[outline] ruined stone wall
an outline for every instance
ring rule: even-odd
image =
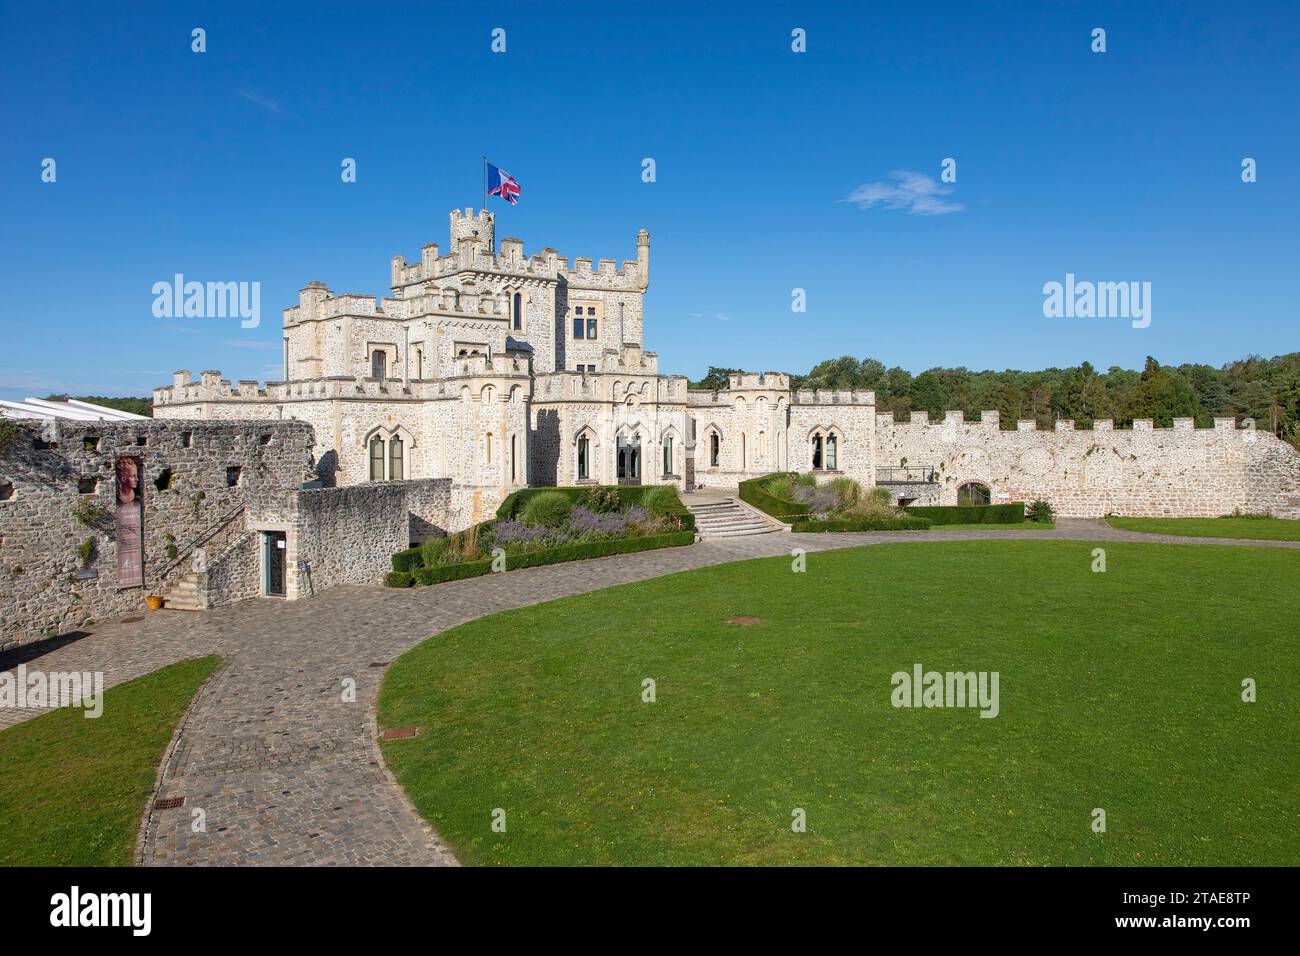
[[[0,647],[61,633],[141,609],[146,594],[159,592],[166,583],[161,576],[174,555],[218,525],[226,516],[285,489],[299,487],[310,471],[311,428],[301,421],[214,423],[148,421],[124,422],[55,422],[24,427],[0,452],[0,535]],[[139,496],[142,506],[144,587],[117,588],[117,546],[114,539],[115,463],[120,456],[140,459]],[[93,541],[94,556],[84,566],[77,548]]]
[[[1115,430],[1109,421],[1096,422],[1093,430],[1075,430],[1071,421],[1058,422],[1056,431],[1037,431],[1033,421],[1019,422],[1016,431],[1001,431],[997,412],[985,411],[979,423],[966,423],[961,412],[948,412],[945,421],[930,423],[924,412],[912,412],[912,423],[898,424],[888,415],[877,416],[877,466],[932,466],[938,469],[941,504],[956,504],[958,486],[973,481],[989,485],[996,501],[1046,499],[1062,516],[1100,516],[1111,513],[1136,516],[1219,516],[1237,511],[1300,518],[1300,453],[1268,433],[1235,428],[1232,418],[1216,419],[1213,429],[1195,429],[1191,419],[1176,419],[1173,429],[1155,429],[1149,420],[1136,420],[1132,429]]]

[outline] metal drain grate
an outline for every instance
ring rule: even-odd
[[[384,729],[381,735],[382,739],[387,740],[407,739],[416,737],[418,731],[416,727],[400,727]]]
[[[185,796],[175,796],[173,797],[162,798],[155,801],[154,806],[154,810],[161,810],[172,809],[180,807],[185,803]]]

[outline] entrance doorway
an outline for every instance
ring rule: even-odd
[[[286,532],[264,532],[264,579],[266,596],[286,596],[286,572],[287,538]]]
[[[620,438],[617,447],[617,479],[619,484],[640,485],[641,466],[640,445],[639,436],[635,436],[629,441]]]

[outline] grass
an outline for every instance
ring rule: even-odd
[[[199,687],[221,662],[217,656],[184,661],[105,691],[102,717],[88,720],[80,708],[60,709],[0,731],[0,866],[130,866],[142,813],[152,793],[158,767],[175,728]]]
[[[1119,529],[1147,533],[1199,537],[1215,537],[1254,540],[1273,540],[1300,541],[1300,520],[1291,519],[1222,517],[1216,518],[1157,518],[1111,517],[1106,519],[1111,526]]]
[[[472,864],[765,864],[1294,865],[1300,809],[1300,704],[1291,690],[1300,665],[1294,621],[1300,618],[1300,564],[1289,551],[1105,542],[1107,572],[1092,573],[1094,542],[1009,541],[892,544],[808,554],[806,573],[793,574],[789,558],[762,559],[674,575],[485,617],[428,640],[394,662],[381,689],[380,725],[420,727],[418,738],[384,743],[385,758],[415,804],[464,862]],[[999,671],[1001,714],[989,720],[968,709],[894,709],[890,676],[919,662],[931,670]],[[807,833],[791,833],[792,809],[807,811]],[[1089,828],[1097,806],[1109,814],[1105,835]],[[1246,676],[1258,683],[1258,703],[1240,700]],[[506,809],[506,833],[490,829],[493,808]],[[657,702],[640,700],[645,678],[657,681]],[[750,626],[728,622],[739,615],[760,619]]]
[[[1055,522],[1037,522],[1026,520],[1021,522],[999,523],[946,524],[933,524],[929,530],[936,531],[949,531],[953,530],[966,531],[1034,530],[1055,530]]]

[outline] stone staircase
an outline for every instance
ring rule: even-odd
[[[742,505],[733,498],[727,498],[710,501],[686,504],[694,516],[698,533],[704,538],[761,534],[783,530],[783,525]]]
[[[191,611],[203,610],[204,606],[201,601],[198,576],[194,571],[186,571],[181,574],[172,586],[165,593],[165,607],[169,609]]]

